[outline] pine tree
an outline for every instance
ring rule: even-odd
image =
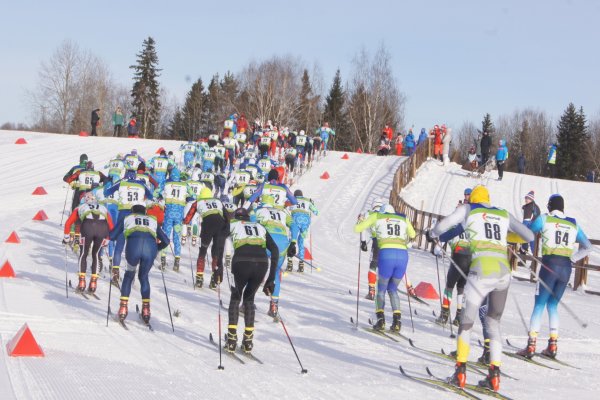
[[[346,94],[343,89],[342,84],[340,70],[338,69],[334,77],[329,93],[326,98],[324,111],[322,117],[324,122],[328,122],[329,124],[336,132],[335,140],[339,142],[341,146],[340,149],[350,150],[354,150],[350,144],[350,130],[347,124],[347,118],[345,114],[345,110]]]
[[[206,129],[206,134],[219,134],[223,127],[223,117],[221,110],[222,99],[219,74],[215,74],[212,78],[207,88]]]
[[[233,111],[237,109],[237,103],[239,91],[239,83],[233,74],[229,71],[225,73],[220,83],[220,86],[222,98],[222,104],[223,109],[222,112],[223,116],[230,115]]]
[[[482,128],[481,132],[487,132],[491,135],[494,131],[495,129],[489,113],[486,113],[482,122]]]
[[[586,118],[582,107],[578,112],[574,104],[570,103],[561,117],[557,127],[558,129],[557,142],[557,156],[556,161],[557,175],[564,178],[576,180],[583,179],[586,173],[586,161],[587,147],[590,142]]]
[[[178,107],[175,111],[167,129],[167,131],[171,139],[176,140],[193,140],[193,137],[187,136],[184,127],[183,118],[181,109]]]
[[[157,68],[158,64],[158,58],[155,46],[155,41],[151,36],[144,40],[141,52],[136,55],[137,59],[137,64],[129,67],[134,70],[134,84],[131,93],[133,110],[137,117],[144,138],[149,137],[155,137],[159,136],[158,127],[161,106],[159,95],[159,85],[157,79],[161,70]]]
[[[304,69],[303,74],[301,81],[301,88],[298,107],[298,128],[309,132],[310,126],[310,117],[312,104],[312,88],[309,75],[307,69]]]
[[[207,97],[201,77],[192,85],[192,87],[186,96],[186,99],[181,111],[181,124],[184,135],[188,140],[194,140],[200,137],[204,124],[207,106]]]

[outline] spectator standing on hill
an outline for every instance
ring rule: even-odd
[[[121,107],[117,107],[114,113],[113,114],[112,120],[114,128],[113,135],[113,137],[120,137],[121,135],[121,130],[124,124],[124,116]]]
[[[490,155],[492,142],[491,137],[489,133],[484,131],[482,135],[480,143],[481,153],[481,164],[484,165],[486,164],[488,160]]]
[[[100,124],[100,118],[99,114],[100,110],[98,107],[97,109],[93,110],[91,114],[91,125],[92,127],[91,132],[91,136],[97,136],[97,132],[96,130],[97,128]]]
[[[522,174],[526,173],[525,172],[526,163],[526,159],[523,153],[521,153],[519,157],[517,162],[518,172]]]
[[[505,140],[500,140],[499,143],[499,147],[496,153],[496,162],[498,170],[498,174],[499,176],[498,180],[501,181],[503,177],[504,165],[508,157],[508,150],[505,144]]]
[[[550,178],[554,178],[556,175],[556,165],[557,149],[556,144],[553,143],[550,147],[549,150],[547,159],[548,173]]]

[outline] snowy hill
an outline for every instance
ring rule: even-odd
[[[0,263],[10,259],[18,278],[0,280],[0,399],[151,398],[227,398],[298,399],[383,398],[392,395],[433,399],[454,397],[400,376],[398,365],[413,373],[424,374],[425,365],[444,377],[453,371],[452,363],[411,348],[405,340],[398,343],[351,326],[349,319],[355,314],[359,238],[351,231],[357,214],[367,208],[375,197],[386,197],[399,158],[351,154],[349,160],[341,160],[341,153],[331,152],[301,178],[298,187],[315,200],[321,215],[314,220],[311,237],[314,263],[323,269],[319,272],[293,273],[283,279],[280,310],[307,374],[303,375],[281,326],[266,316],[268,298],[258,291],[255,354],[265,362],[263,366],[248,360],[244,366],[224,355],[225,371],[218,371],[218,350],[207,340],[210,333],[217,336],[219,305],[216,291],[192,288],[190,264],[197,256],[197,248],[183,247],[181,273],[164,272],[172,310],[180,310],[172,334],[160,270],[151,270],[153,334],[136,321],[132,306],[140,303],[138,283],[134,285],[130,300],[129,332],[112,320],[105,328],[109,276],[102,277],[97,294],[103,300],[87,299],[71,294],[65,298],[65,259],[60,222],[66,191],[61,177],[85,152],[98,168],[117,153],[135,148],[144,156],[151,156],[160,146],[176,151],[176,143],[165,141],[78,137],[1,131],[0,138],[6,169],[1,178],[2,208],[0,215],[0,238],[5,239],[14,229],[21,239],[21,244],[0,244]],[[561,315],[560,357],[581,367],[582,371],[560,366],[560,371],[537,367],[515,359],[505,359],[503,370],[520,380],[502,379],[502,393],[520,400],[540,394],[551,400],[569,396],[580,399],[593,399],[600,390],[594,367],[600,358],[599,297],[566,291],[565,300],[590,326],[582,330],[564,311]],[[403,333],[414,339],[417,345],[436,351],[455,349],[448,331],[433,323],[432,311],[440,309],[437,300],[425,305],[412,303],[415,332],[411,330],[407,299],[402,297]],[[439,201],[441,213],[451,211],[465,186],[456,176],[438,176],[437,167],[422,173],[403,195],[430,208],[441,179],[449,181]],[[527,319],[533,303],[534,285],[514,280],[502,324],[504,335],[522,346],[526,333],[514,304],[520,304]],[[46,354],[45,358],[13,358],[6,355],[6,344],[26,321]],[[425,281],[437,286],[435,259],[428,254],[411,249],[408,273],[414,284]],[[555,189],[534,186],[538,177],[520,184],[507,175],[503,184],[520,192],[514,195],[492,189],[492,198],[517,206],[526,191],[534,188],[539,200]],[[374,315],[374,303],[364,299],[368,266],[367,253],[361,253],[360,325]],[[69,279],[76,280],[76,257],[69,251],[66,263]],[[50,218],[42,223],[30,219],[42,208]],[[600,215],[590,203],[580,218]],[[31,196],[36,186],[43,186],[49,193],[45,196]],[[222,303],[229,304],[229,288],[222,284]],[[583,224],[592,237],[600,237],[590,224]],[[112,291],[112,310],[117,308],[118,294]],[[27,138],[28,145],[14,145],[17,137]],[[471,359],[478,357],[481,350],[474,344]],[[327,180],[318,179],[325,170],[332,176]],[[481,377],[470,372],[468,380],[474,382]],[[579,200],[566,197],[567,207]],[[476,326],[473,337],[480,337],[480,326]],[[581,194],[593,193],[585,187]]]

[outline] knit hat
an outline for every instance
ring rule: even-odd
[[[267,179],[268,181],[277,180],[279,179],[279,175],[277,171],[278,170],[273,169],[269,171]]]
[[[88,156],[85,153],[80,155],[80,163],[86,162],[88,160]]]
[[[475,204],[480,203],[489,203],[490,201],[489,193],[487,188],[483,186],[479,185],[474,188],[473,189],[470,196],[470,202]]]
[[[532,190],[528,192],[525,197],[527,199],[528,197],[531,201],[535,201],[534,195],[534,191]]]
[[[551,211],[558,210],[564,213],[564,200],[562,196],[558,194],[554,194],[552,195],[551,195],[548,201],[547,207],[550,213]]]

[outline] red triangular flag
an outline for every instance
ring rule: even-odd
[[[27,142],[24,138],[20,138],[16,140],[15,144],[27,144]]]
[[[308,260],[313,260],[312,256],[307,247],[306,249],[305,247],[304,252],[304,260],[310,261]]]
[[[4,262],[4,263],[0,269],[0,277],[7,278],[12,278],[16,277],[14,270],[12,266],[8,260]]]
[[[320,179],[329,179],[330,177],[330,176],[326,170],[320,177]]]
[[[32,195],[46,195],[47,193],[45,189],[41,186],[38,186],[32,193]]]
[[[439,295],[433,286],[433,285],[427,282],[420,282],[415,289],[415,294],[416,292],[417,296],[425,299],[430,299],[434,300],[439,299]]]
[[[17,234],[17,233],[13,231],[10,235],[5,242],[8,243],[20,243],[20,239]]]
[[[44,357],[44,354],[42,350],[39,346],[26,322],[11,340],[7,343],[7,351],[10,356],[17,357],[25,356]]]
[[[347,153],[346,153],[340,158],[345,160],[349,159],[349,157]]]
[[[48,217],[44,211],[43,210],[39,210],[33,218],[33,220],[40,221],[44,221],[48,219]]]

